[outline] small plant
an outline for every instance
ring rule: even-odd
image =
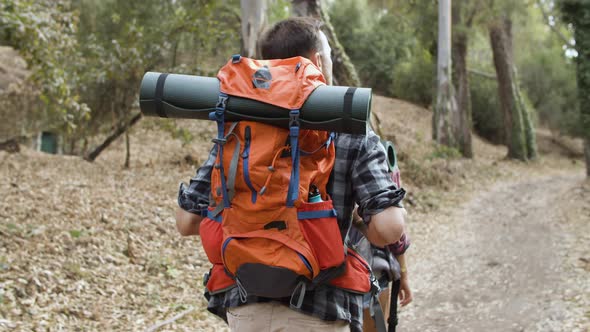
[[[72,238],[78,238],[82,236],[83,235],[83,231],[81,230],[70,230],[69,233]]]
[[[458,149],[453,147],[449,147],[445,145],[436,145],[435,149],[429,159],[439,158],[442,159],[454,159],[459,158],[461,157],[461,153]]]

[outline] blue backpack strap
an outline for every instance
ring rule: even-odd
[[[224,134],[224,129],[225,121],[224,117],[228,99],[228,95],[221,92],[219,95],[218,101],[216,105],[215,111],[209,114],[209,118],[217,122],[218,132],[217,138],[213,139],[213,142],[217,144],[218,148],[218,153],[219,163],[215,167],[219,169],[220,173],[222,188],[222,193],[224,205],[225,209],[230,207],[230,203],[227,191],[227,186],[225,177],[224,173],[223,162],[223,147],[226,141]]]
[[[289,134],[291,148],[292,168],[287,197],[287,207],[293,207],[296,200],[297,200],[299,191],[299,148],[298,144],[300,125],[299,119],[300,111],[297,109],[290,111]]]

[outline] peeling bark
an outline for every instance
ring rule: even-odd
[[[241,26],[242,46],[241,55],[248,57],[257,57],[259,52],[257,45],[258,38],[263,31],[266,21],[267,4],[266,0],[240,0],[241,10]]]
[[[460,117],[456,101],[454,88],[452,82],[451,35],[451,0],[439,0],[439,29],[437,59],[437,97],[433,121],[433,138],[437,143],[452,147],[458,147],[460,130],[459,131]]]

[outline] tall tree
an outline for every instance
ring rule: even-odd
[[[452,147],[458,147],[459,127],[460,119],[459,112],[455,98],[452,80],[451,47],[451,0],[439,0],[439,11],[437,65],[437,97],[433,119],[433,138],[437,143]]]
[[[508,147],[508,157],[523,160],[533,159],[537,156],[536,142],[534,134],[534,130],[528,109],[523,99],[519,86],[513,58],[512,37],[512,21],[507,15],[502,18],[498,19],[492,21],[489,26],[489,31],[494,63],[498,80],[498,92],[502,111],[504,119],[505,137],[505,141]]]
[[[241,12],[241,24],[242,46],[242,50],[241,54],[248,57],[256,57],[258,53],[257,46],[258,37],[262,32],[266,23],[267,13],[267,0],[240,0]]]
[[[452,53],[453,75],[454,82],[457,87],[457,104],[459,111],[459,128],[458,143],[459,149],[464,157],[472,158],[473,154],[471,134],[472,128],[472,112],[471,97],[467,64],[468,47],[469,37],[468,33],[472,26],[479,9],[480,1],[468,2],[455,1],[452,6],[452,29],[453,33],[452,40]]]
[[[571,23],[574,29],[575,46],[577,53],[576,61],[577,69],[578,93],[580,116],[581,130],[584,140],[587,177],[590,177],[590,81],[590,1],[586,0],[561,0],[561,8],[564,14],[565,19]]]

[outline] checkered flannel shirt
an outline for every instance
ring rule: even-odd
[[[370,220],[370,216],[380,212],[391,206],[399,206],[405,194],[403,188],[397,188],[388,171],[386,160],[386,152],[380,143],[379,137],[370,129],[367,135],[338,134],[335,140],[336,161],[327,189],[332,198],[343,240],[346,241],[352,224],[352,214],[355,203],[359,206],[358,211],[364,220]],[[301,311],[327,321],[344,320],[350,323],[351,331],[362,331],[363,296],[328,286],[323,286],[307,292],[304,299]],[[201,209],[209,205],[210,179],[211,170],[216,158],[216,147],[211,150],[208,160],[198,169],[195,177],[191,179],[189,185],[181,184],[178,197],[179,206],[189,212],[199,214]],[[208,301],[208,310],[226,320],[226,308],[259,302],[266,302],[271,300],[249,295],[246,302],[241,302],[237,287],[224,293],[212,295],[206,294]],[[290,299],[278,300],[288,305]]]

